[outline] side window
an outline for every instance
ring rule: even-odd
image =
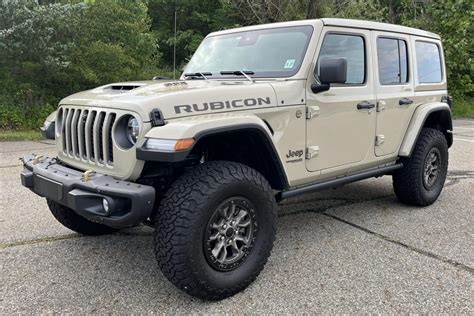
[[[439,46],[434,43],[420,41],[416,41],[415,47],[416,51],[417,66],[418,80],[419,83],[437,83],[442,81],[441,62]]]
[[[402,84],[408,82],[408,71],[407,48],[406,42],[403,40],[379,37],[377,40],[377,48],[378,64],[379,80],[382,85],[389,84]]]
[[[365,46],[363,37],[355,35],[339,34],[328,34],[324,39],[318,59],[327,57],[331,58],[344,57],[347,61],[347,79],[346,84],[364,84],[366,76],[365,57]],[[315,70],[317,75],[319,74],[319,61]]]

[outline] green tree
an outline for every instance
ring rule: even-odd
[[[163,61],[171,68],[173,64],[174,28],[174,18],[176,10],[176,63],[178,67],[182,66],[189,58],[196,49],[204,37],[212,31],[220,30],[238,25],[232,17],[231,1],[221,0],[149,0],[149,14],[152,19],[152,28],[158,38],[159,46]]]
[[[72,0],[61,3],[40,4],[34,0],[0,1],[0,127],[16,128],[39,125],[60,99],[74,92],[115,81],[142,79],[149,78],[156,74],[159,63],[159,56],[156,37],[150,30],[151,24],[145,1],[117,0],[91,0],[84,2]]]
[[[84,4],[70,5],[53,4],[46,6],[40,6],[35,1],[24,1],[0,2],[0,100],[3,104],[0,113],[0,124],[4,127],[14,127],[36,124],[52,110],[52,106],[57,100],[56,88],[61,91],[60,78],[67,75],[70,64],[69,54],[75,49],[76,45],[71,39],[75,37],[77,26],[84,11]]]
[[[96,0],[87,5],[85,13],[78,30],[78,38],[74,40],[78,47],[71,55],[71,68],[75,76],[71,78],[71,84],[78,82],[83,86],[91,87],[111,82],[151,78],[156,72],[160,56],[158,52],[157,40],[150,30],[151,21],[148,15],[146,1],[136,1]]]
[[[474,31],[472,23],[474,16],[474,2],[467,0],[438,0],[415,10],[412,15],[406,13],[410,11],[405,9],[411,5],[407,2],[401,21],[402,24],[419,28],[439,34],[442,39],[447,71],[448,82],[450,93],[457,98],[461,99],[467,96],[474,97],[474,83],[473,79],[474,69],[474,47],[472,35]]]
[[[375,0],[353,0],[338,6],[333,7],[333,15],[340,18],[361,19],[382,22],[388,22],[389,18],[389,7],[381,1]]]

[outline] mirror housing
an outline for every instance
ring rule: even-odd
[[[330,85],[328,84],[321,84],[313,83],[311,86],[311,88],[312,92],[316,94],[321,92],[328,91],[330,89]]]
[[[322,84],[342,84],[346,82],[347,78],[347,60],[344,58],[322,58],[319,62],[319,79]]]

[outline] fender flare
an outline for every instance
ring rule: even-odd
[[[245,115],[220,115],[198,116],[173,120],[169,120],[166,125],[154,127],[145,134],[145,138],[176,139],[195,138],[196,141],[199,135],[203,135],[206,131],[230,128],[237,128],[246,125],[261,129],[265,132],[267,136],[272,134],[270,130],[263,120],[254,115],[247,114]]]
[[[137,159],[146,161],[171,162],[169,163],[184,161],[198,144],[205,137],[222,133],[244,131],[250,130],[259,134],[264,142],[266,149],[271,155],[269,162],[271,162],[281,180],[283,187],[288,188],[288,182],[285,171],[272,138],[273,133],[267,124],[261,119],[254,115],[242,115],[238,116],[230,115],[232,116],[214,117],[209,117],[205,118],[201,117],[182,119],[174,121],[169,121],[166,125],[154,128],[147,133],[144,140],[137,145]],[[145,142],[147,138],[174,139],[194,138],[195,141],[192,147],[187,150],[179,152],[160,152],[145,148]]]
[[[56,110],[51,113],[48,116],[45,120],[43,124],[44,125],[40,127],[40,132],[43,138],[46,139],[55,140],[55,124],[57,112]]]
[[[407,131],[405,135],[399,150],[399,157],[410,157],[421,132],[421,131],[427,120],[430,115],[436,112],[442,112],[448,114],[449,123],[447,128],[444,132],[451,137],[451,142],[448,138],[448,147],[452,144],[452,136],[451,132],[452,130],[451,109],[447,103],[439,102],[435,102],[431,103],[427,103],[419,106],[415,111],[408,126]]]

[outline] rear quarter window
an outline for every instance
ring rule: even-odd
[[[421,41],[416,41],[415,48],[416,52],[417,68],[417,77],[419,83],[438,83],[442,81],[442,71],[440,49],[438,45],[434,43]]]

